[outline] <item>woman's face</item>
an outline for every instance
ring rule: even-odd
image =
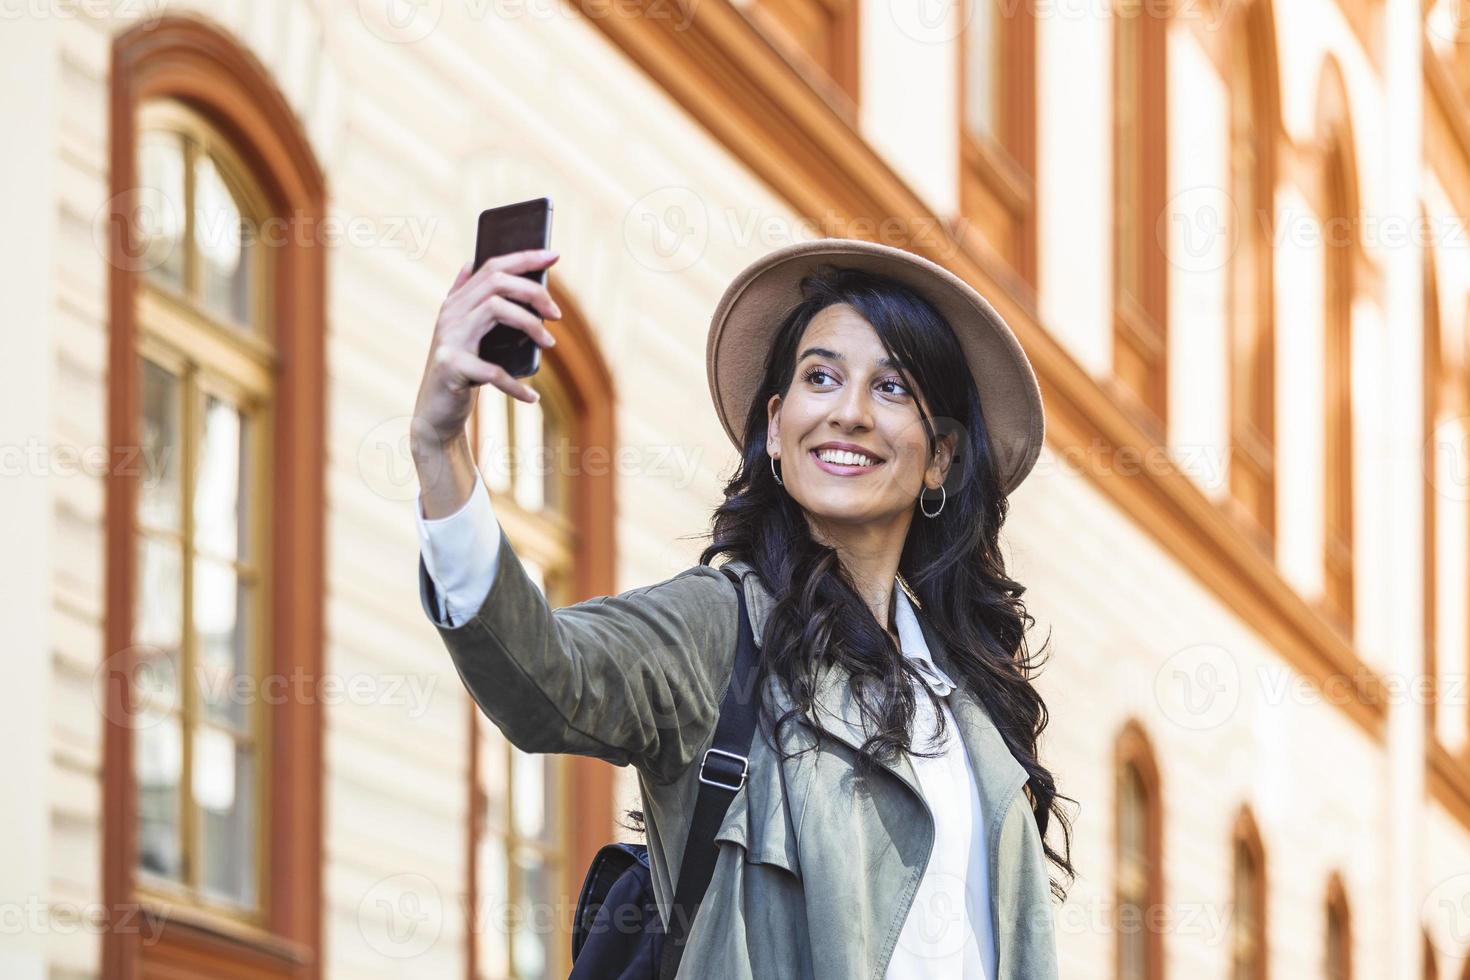
[[[774,395],[768,403],[768,454],[777,459],[776,469],[784,482],[784,489],[819,524],[850,531],[861,525],[880,532],[892,531],[900,545],[916,510],[917,499],[924,486],[937,491],[951,462],[956,437],[952,432],[941,439],[937,456],[931,460],[918,405],[933,416],[905,373],[891,363],[872,325],[848,303],[825,307],[810,321],[797,347],[796,373],[785,397]],[[818,449],[844,443],[868,457],[859,461],[850,456],[819,456]]]

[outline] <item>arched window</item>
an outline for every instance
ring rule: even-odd
[[[1161,805],[1159,776],[1150,742],[1141,726],[1131,721],[1118,737],[1115,754],[1115,850],[1116,860],[1114,936],[1116,945],[1115,964],[1117,980],[1158,980],[1163,971],[1162,924],[1158,918],[1163,910]]]
[[[1154,227],[1165,206],[1167,191],[1167,145],[1165,92],[1168,13],[1165,4],[1143,0],[1113,0],[1113,226],[1114,389],[1138,421],[1159,443],[1164,441],[1167,425],[1168,301],[1167,256]]]
[[[1346,90],[1337,66],[1329,60],[1319,92],[1317,145],[1318,163],[1317,207],[1322,220],[1324,319],[1324,556],[1324,591],[1321,608],[1345,635],[1351,636],[1354,615],[1353,454],[1352,395],[1352,331],[1358,255],[1356,169]]]
[[[1276,531],[1274,261],[1276,150],[1279,122],[1274,20],[1269,0],[1254,0],[1232,10],[1228,40],[1230,135],[1230,186],[1237,224],[1230,264],[1228,329],[1230,338],[1229,383],[1231,407],[1230,502],[1238,524],[1271,556]]]
[[[552,325],[559,342],[553,351],[542,351],[542,368],[527,381],[541,396],[531,405],[487,387],[480,392],[474,424],[478,463],[492,495],[496,516],[523,565],[554,608],[612,591],[612,481],[615,444],[611,423],[613,398],[610,381],[575,304],[552,288],[565,317]],[[582,874],[598,846],[613,833],[613,768],[600,760],[572,756],[524,753],[513,746],[470,702],[471,772],[470,889],[485,914],[470,922],[472,971],[475,978],[525,980],[566,975],[570,970],[570,910],[561,896],[577,895]]]
[[[1334,872],[1329,880],[1325,905],[1325,931],[1324,970],[1325,980],[1352,980],[1352,937],[1351,920],[1346,891],[1340,874]]]
[[[324,261],[313,230],[324,213],[324,182],[296,121],[255,60],[210,25],[192,18],[162,18],[120,35],[114,44],[111,159],[109,432],[116,460],[107,481],[108,573],[104,891],[109,909],[141,908],[161,929],[155,942],[141,943],[137,926],[104,931],[104,974],[128,976],[184,967],[200,975],[299,976],[301,962],[317,962],[320,943],[320,715],[313,698],[267,697],[274,679],[319,676],[321,660],[322,526],[322,306]]]
[[[1265,857],[1262,843],[1255,821],[1248,808],[1243,808],[1236,822],[1232,842],[1232,888],[1231,951],[1233,980],[1265,980],[1267,959],[1267,895]]]
[[[1032,2],[1014,3],[1003,0],[962,0],[961,16],[959,106],[961,162],[960,209],[1018,274],[1035,288],[1037,281],[1035,14]]]
[[[226,906],[252,917],[259,911],[267,760],[261,752],[266,719],[262,700],[234,696],[261,683],[269,606],[263,593],[273,566],[265,531],[270,522],[267,474],[272,415],[279,409],[274,367],[279,358],[268,308],[273,290],[263,248],[247,236],[268,214],[261,190],[226,140],[201,116],[173,99],[143,105],[139,120],[139,183],[159,206],[159,222],[143,224],[142,287],[138,293],[137,362],[143,459],[161,463],[140,486],[136,519],[137,585],[133,638],[143,713],[134,725],[139,883]]]

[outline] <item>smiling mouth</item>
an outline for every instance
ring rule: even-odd
[[[874,461],[864,464],[855,464],[848,462],[839,462],[823,459],[815,449],[809,453],[820,469],[827,472],[843,476],[864,474],[875,469],[883,464],[884,460],[867,457]],[[848,459],[854,458],[848,455]]]

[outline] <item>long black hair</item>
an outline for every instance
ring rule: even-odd
[[[913,680],[922,680],[866,605],[835,551],[812,537],[803,508],[775,481],[767,451],[767,404],[775,393],[785,397],[795,379],[798,346],[811,319],[828,306],[845,302],[862,315],[926,399],[932,416],[916,399],[932,457],[942,434],[955,433],[954,460],[945,478],[943,504],[936,519],[915,515],[900,557],[899,574],[918,597],[926,620],[938,634],[962,685],[979,699],[1011,751],[1028,773],[1026,791],[1047,857],[1067,876],[1066,885],[1052,877],[1050,890],[1061,900],[1076,875],[1070,860],[1070,821],[1052,775],[1037,759],[1038,741],[1049,720],[1046,706],[1031,681],[1046,659],[1028,651],[1026,634],[1035,623],[1021,598],[1026,588],[1008,576],[998,540],[1008,509],[985,426],[981,398],[954,330],[930,303],[902,283],[866,270],[830,267],[807,276],[801,283],[802,298],[783,318],[745,424],[741,460],[712,519],[711,542],[700,554],[701,565],[721,555],[747,561],[776,600],[764,629],[756,691],[774,673],[796,706],[775,721],[775,729],[799,716],[811,727],[815,676],[820,664],[833,660],[853,676],[852,691],[876,733],[863,744],[856,763],[859,777],[899,751],[933,758],[942,751],[921,752],[910,743],[916,710]],[[1058,852],[1045,840],[1053,816],[1061,826],[1063,848]],[[922,507],[931,512],[940,507],[940,494],[922,491]],[[946,724],[936,696],[921,682],[916,688],[931,698],[941,729]],[[881,694],[874,704],[865,693],[874,685]]]

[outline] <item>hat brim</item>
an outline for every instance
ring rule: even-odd
[[[912,288],[934,306],[953,329],[963,349],[977,388],[1003,492],[1009,495],[1032,469],[1044,442],[1044,415],[1039,385],[1031,364],[1014,333],[984,297],[949,270],[908,251],[879,243],[853,239],[824,238],[798,242],[770,252],[741,271],[726,289],[714,312],[707,341],[707,377],[717,416],[736,449],[743,449],[743,427],[764,374],[772,342],[783,317],[801,300],[800,281],[823,264],[857,268],[888,276]]]

